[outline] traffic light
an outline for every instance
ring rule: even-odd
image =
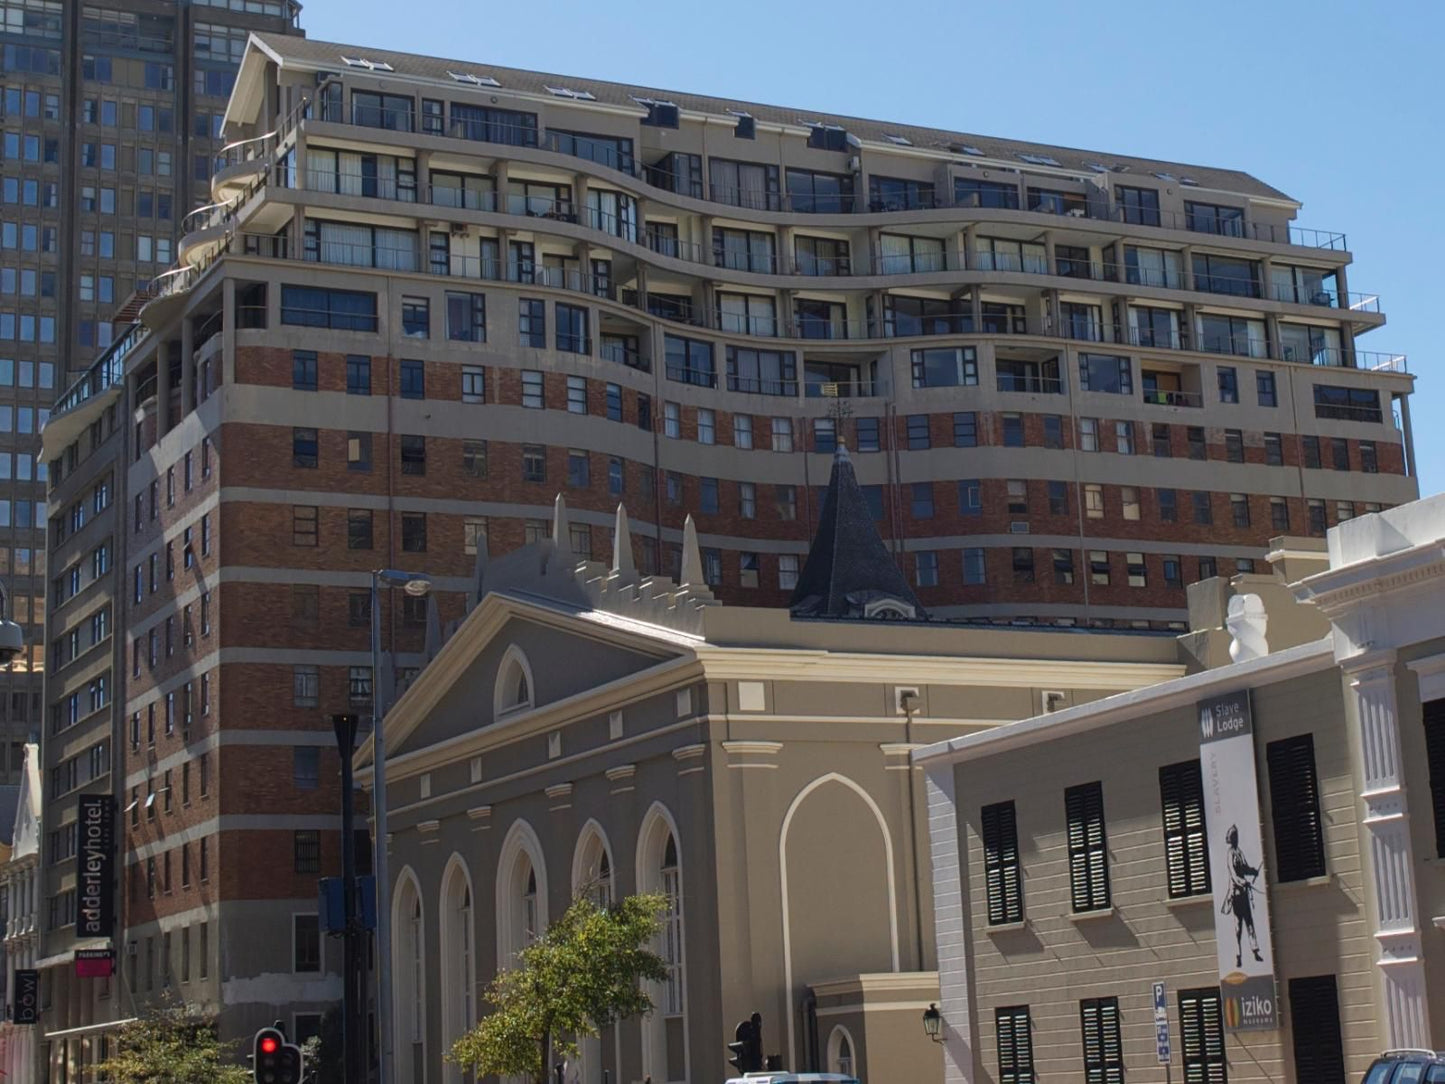
[[[760,1014],[754,1012],[750,1019],[740,1022],[735,1029],[735,1041],[726,1044],[730,1053],[729,1063],[741,1074],[763,1071],[762,1040],[762,1023]]]
[[[287,1042],[284,1034],[278,1027],[265,1027],[257,1031],[254,1039],[253,1074],[256,1084],[301,1084],[304,1072],[304,1058],[299,1048]]]

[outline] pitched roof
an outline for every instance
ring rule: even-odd
[[[844,445],[840,441],[823,501],[819,524],[805,564],[789,604],[793,615],[801,617],[868,617],[872,604],[889,601],[913,611],[908,615],[917,619],[926,615],[894,559],[880,537]],[[891,607],[891,616],[897,616],[897,608]]]
[[[496,79],[501,89],[549,96],[555,88],[586,92],[598,102],[642,110],[638,97],[669,101],[683,110],[721,116],[744,112],[763,123],[796,126],[816,123],[839,126],[868,143],[895,143],[901,138],[913,147],[968,157],[1006,161],[1026,166],[1025,154],[1053,159],[1058,166],[1085,174],[1099,172],[1100,165],[1110,171],[1140,175],[1167,173],[1188,178],[1200,187],[1262,198],[1292,201],[1288,195],[1243,171],[1050,145],[879,120],[852,117],[796,107],[779,106],[585,78],[581,76],[544,73],[477,62],[399,52],[378,47],[329,42],[275,33],[256,33],[268,51],[284,59],[329,70],[345,70],[343,56],[389,64],[396,76],[453,81],[453,74]]]

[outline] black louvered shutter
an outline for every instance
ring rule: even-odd
[[[1160,768],[1159,772],[1166,858],[1168,893],[1172,899],[1210,892],[1210,877],[1200,764],[1198,759]]]
[[[998,1007],[995,1012],[999,1071],[998,1084],[1033,1084],[1034,1076],[1029,1011],[1028,1006]]]
[[[1227,1074],[1220,994],[1217,987],[1179,991],[1178,997],[1181,1031],[1181,1042],[1184,1071],[1184,1084],[1227,1084]]]
[[[1445,857],[1445,698],[1424,703],[1423,710],[1429,777],[1433,808],[1437,853],[1437,857]]]
[[[1117,997],[1085,999],[1080,1002],[1081,1024],[1085,1073],[1085,1084],[1122,1084],[1124,1073]]]
[[[1075,912],[1103,909],[1110,905],[1106,839],[1101,784],[1096,782],[1068,788],[1065,793],[1067,835],[1072,907]]]
[[[1291,1027],[1296,1070],[1294,1079],[1312,1084],[1345,1084],[1346,1078],[1336,979],[1334,975],[1291,979],[1288,983]]]
[[[987,896],[988,924],[993,925],[1021,922],[1023,918],[1022,892],[1014,802],[1010,801],[982,807],[981,822],[985,854],[985,876]]]
[[[1312,734],[1305,734],[1267,744],[1267,754],[1276,856],[1275,879],[1282,882],[1294,881],[1323,876],[1326,872],[1322,824]]]

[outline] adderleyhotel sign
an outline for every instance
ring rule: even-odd
[[[1230,1031],[1263,1030],[1279,1028],[1267,885],[1264,869],[1253,733],[1248,690],[1241,690],[1197,703],[1200,732],[1200,748],[1221,995],[1225,1028]]]
[[[114,804],[110,795],[82,795],[79,800],[78,849],[79,869],[76,936],[82,938],[108,938],[112,936],[114,925],[114,899],[112,890],[115,844]]]

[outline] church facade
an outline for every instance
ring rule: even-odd
[[[656,1011],[587,1041],[564,1073],[567,1081],[709,1082],[728,1072],[726,1046],[737,1021],[761,1013],[764,1050],[792,1069],[840,1069],[870,1079],[940,1080],[941,1050],[923,1034],[922,1013],[938,996],[925,793],[908,754],[922,744],[1173,678],[1183,672],[1172,637],[957,626],[927,622],[866,519],[847,514],[861,499],[844,454],[836,461],[818,535],[793,611],[719,605],[704,584],[695,538],[689,529],[677,580],[635,573],[625,515],[619,510],[611,563],[585,561],[568,551],[566,513],[559,500],[551,537],[479,567],[476,605],[386,718],[391,879],[383,897],[393,917],[394,1060],[402,1084],[462,1080],[442,1054],[478,1019],[480,991],[581,890],[609,897],[656,890],[671,900],[659,945],[670,976],[651,991]],[[884,558],[885,572],[867,580],[872,544]],[[359,778],[370,783],[370,746],[358,753]]]

